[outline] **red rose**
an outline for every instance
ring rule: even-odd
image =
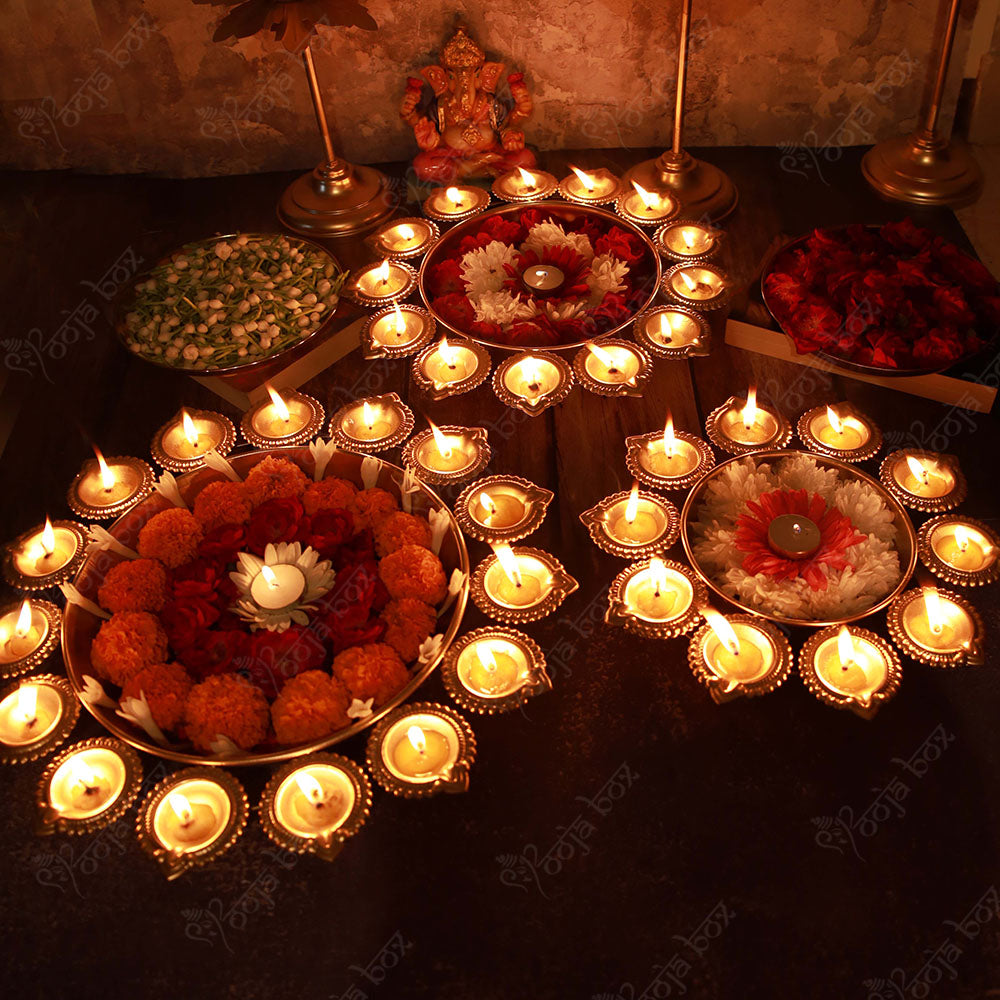
[[[458,329],[465,330],[475,320],[475,314],[472,306],[465,294],[459,293],[452,293],[434,298],[431,303],[433,310],[439,314],[446,323]]]
[[[606,235],[599,237],[593,245],[596,255],[611,254],[631,266],[637,264],[644,256],[643,246],[637,237],[614,225]]]
[[[231,524],[217,527],[206,533],[199,545],[198,551],[200,555],[208,559],[218,560],[224,563],[234,562],[237,554],[245,545],[246,530],[243,525]]]
[[[963,327],[973,325],[975,321],[975,316],[960,288],[954,286],[936,287],[932,293],[933,304],[937,310],[939,318],[946,324]]]
[[[333,587],[316,602],[316,619],[329,623],[338,622],[353,626],[359,625],[366,621],[374,607],[380,594],[379,586],[381,582],[375,560],[371,559],[346,568],[337,573]]]
[[[283,632],[259,630],[250,638],[249,659],[243,670],[255,684],[259,686],[271,701],[275,698],[286,681],[304,671],[321,668],[326,660],[326,651],[321,639],[308,628],[293,625]]]
[[[491,217],[484,221],[480,229],[480,235],[488,238],[486,242],[498,241],[505,244],[511,245],[519,243],[525,238],[524,230],[518,222],[510,220],[498,215]]]
[[[373,614],[366,622],[357,626],[335,621],[326,623],[326,639],[329,644],[331,654],[335,656],[346,648],[378,642],[384,636],[387,626],[385,620]]]
[[[354,535],[354,522],[350,513],[342,509],[326,509],[318,512],[312,517],[307,538],[307,544],[318,551],[322,559],[332,558],[338,548]]]
[[[191,646],[200,639],[202,634],[220,618],[220,610],[213,604],[206,600],[196,597],[185,597],[169,601],[160,613],[160,619],[172,646],[182,648]]]
[[[461,266],[459,261],[451,258],[446,258],[435,265],[428,270],[427,284],[432,296],[443,296],[455,293],[464,293],[465,287],[461,277]]]
[[[477,321],[470,324],[469,330],[470,334],[483,339],[494,341],[498,341],[502,340],[504,333],[503,329],[500,324],[491,322],[481,322]]]
[[[899,222],[883,224],[880,233],[883,240],[896,249],[918,251],[929,245],[934,235],[928,230],[916,226],[911,219],[907,218]]]
[[[829,347],[833,344],[840,326],[840,317],[837,311],[812,296],[809,301],[803,304],[794,311],[791,327],[792,335],[798,353],[809,353]]]
[[[567,344],[586,340],[593,332],[593,326],[586,318],[578,317],[576,318],[551,322],[558,334],[559,343]]]
[[[974,345],[966,342],[953,328],[936,328],[930,330],[913,345],[912,356],[919,365],[930,367],[950,364],[956,361]]]
[[[513,323],[506,331],[505,339],[510,345],[531,346],[545,346],[558,343],[558,333],[550,323],[542,321],[544,317],[536,317],[531,320],[524,320]]]
[[[370,529],[364,529],[353,536],[350,541],[340,546],[332,558],[333,567],[338,574],[360,563],[375,561],[374,532]]]
[[[520,213],[520,222],[525,231],[528,231],[538,224],[546,221],[550,221],[550,215],[544,213],[537,208],[527,208]]]
[[[617,293],[607,292],[600,304],[591,310],[591,316],[597,324],[599,329],[606,330],[619,325],[629,317],[629,310],[623,295]]]
[[[765,279],[765,290],[779,308],[786,313],[804,301],[807,293],[807,289],[804,283],[799,277],[786,273],[771,272]]]
[[[177,650],[178,659],[196,679],[201,680],[208,676],[245,669],[249,662],[249,654],[251,639],[249,634],[239,629],[210,629],[200,634],[196,643]]]
[[[246,548],[254,554],[263,555],[266,545],[286,542],[301,541],[305,517],[303,505],[297,498],[287,497],[266,501],[254,510],[246,530]]]

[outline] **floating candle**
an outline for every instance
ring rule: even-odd
[[[79,538],[76,532],[65,527],[55,527],[47,516],[42,531],[29,535],[13,553],[13,562],[18,572],[28,577],[36,578],[56,573],[67,565],[77,553],[79,548]]]
[[[288,564],[277,564],[272,566],[264,565],[251,583],[250,595],[260,608],[274,610],[287,607],[297,602],[306,588],[306,578],[298,567]]]
[[[822,534],[817,524],[806,516],[795,514],[783,514],[776,517],[769,523],[767,536],[769,548],[778,555],[793,560],[805,559],[814,554],[822,542]]]

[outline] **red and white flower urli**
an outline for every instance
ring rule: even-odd
[[[155,725],[175,743],[191,744],[197,751],[216,752],[231,742],[242,751],[273,749],[320,740],[384,704],[409,682],[421,645],[434,631],[447,588],[444,566],[430,547],[432,532],[426,517],[401,511],[395,496],[380,488],[362,489],[336,476],[313,483],[296,463],[283,458],[265,457],[241,482],[211,481],[195,497],[191,511],[175,506],[152,515],[138,532],[138,559],[124,559],[108,571],[98,591],[98,603],[111,614],[92,641],[91,662],[99,679],[120,689],[123,706],[144,697]],[[298,565],[315,568],[305,600],[282,623],[263,615],[258,623],[248,620],[246,598],[237,584],[243,564],[255,564],[276,551],[302,552]]]
[[[651,253],[639,235],[598,214],[565,210],[558,215],[531,206],[514,213],[487,216],[461,239],[453,252],[429,267],[427,281],[431,308],[452,327],[465,334],[512,347],[544,347],[581,342],[601,336],[623,324],[638,311],[649,297],[653,275],[649,267]]]
[[[888,369],[931,369],[945,367],[975,353],[994,340],[1000,325],[1000,288],[986,267],[951,243],[908,220],[877,227],[854,225],[841,229],[816,229],[809,237],[776,257],[764,283],[769,307],[800,353],[823,351],[843,360]]]

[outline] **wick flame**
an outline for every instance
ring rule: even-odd
[[[536,180],[535,176],[523,168],[518,165],[517,169],[525,186],[530,189],[536,187]]]
[[[688,228],[681,228],[681,235],[687,249],[689,250],[693,248],[694,244],[694,240],[692,230]]]
[[[287,423],[290,419],[290,413],[284,400],[276,390],[268,383],[266,388],[279,419]]]
[[[966,527],[960,524],[956,524],[954,532],[954,538],[960,552],[964,554],[968,549],[971,539],[970,533]]]
[[[837,411],[828,405],[826,408],[826,414],[830,425],[836,434],[841,434],[843,431],[843,422]]]
[[[481,665],[489,673],[495,673],[497,669],[497,664],[493,653],[489,646],[485,643],[480,642],[476,644],[476,652]]]
[[[854,640],[847,626],[841,626],[839,631],[837,640],[838,648],[838,655],[840,662],[843,666],[849,666],[854,665],[857,657],[857,652]]]
[[[37,719],[37,707],[38,685],[31,683],[25,683],[18,688],[17,705],[16,709],[18,718],[25,724],[32,724]]]
[[[446,460],[451,458],[453,451],[451,441],[432,421],[428,419],[428,423],[430,427],[434,441],[438,451],[442,458]]]
[[[664,452],[667,457],[671,457],[676,447],[676,436],[674,430],[674,424],[672,414],[668,411],[664,430],[662,438]]]
[[[266,565],[261,566],[261,574],[270,587],[274,588],[278,586],[278,580],[276,575],[272,569]]]
[[[397,229],[398,236],[405,241],[411,241],[414,239],[415,233],[412,227],[404,224],[399,226]]]
[[[525,390],[533,395],[537,395],[537,391],[541,380],[541,372],[538,360],[532,357],[529,357],[522,360],[519,365],[524,383]]]
[[[93,445],[99,468],[102,485],[105,491],[109,491],[114,487],[116,480],[114,474],[109,467],[100,449]]]
[[[369,402],[365,399],[362,406],[364,423],[369,430],[372,429],[376,416],[376,412]]]
[[[946,620],[946,612],[938,590],[933,587],[927,587],[922,590],[925,611],[931,631],[935,634],[939,634],[942,630]]]
[[[426,737],[424,731],[418,725],[411,725],[407,731],[407,739],[414,750],[419,754],[423,755],[426,750]]]
[[[638,510],[639,488],[638,482],[634,480],[626,506],[625,513],[625,519],[627,523],[631,525],[634,521],[637,515]]]
[[[194,814],[193,809],[190,802],[186,796],[180,792],[171,792],[167,797],[167,802],[182,826],[187,826],[192,822]]]
[[[665,564],[659,557],[651,557],[648,570],[654,589],[655,596],[659,597],[662,590],[666,589],[667,581],[667,573]]]
[[[187,440],[192,447],[198,445],[199,435],[197,429],[192,419],[186,410],[183,407],[181,411],[183,431]]]
[[[448,187],[446,191],[446,198],[453,204],[455,208],[460,208],[463,204],[463,196],[461,191],[456,187]]]
[[[688,274],[686,270],[680,270],[678,273],[689,291],[694,291],[697,287],[697,282]]]
[[[497,514],[497,506],[489,495],[482,491],[479,496],[479,502],[486,512],[486,517],[487,523],[491,523],[491,518]]]
[[[322,803],[324,799],[323,789],[321,784],[311,775],[307,773],[303,769],[294,773],[294,779],[299,789],[309,802],[314,805],[318,805]]]
[[[437,350],[446,366],[450,368],[455,368],[457,361],[457,347],[450,344],[443,335],[438,345]]]
[[[506,576],[515,587],[520,587],[522,583],[522,576],[517,557],[510,546],[506,544],[490,544]]]
[[[25,638],[28,634],[31,626],[32,616],[32,612],[29,600],[25,599],[22,603],[15,627],[15,635],[19,638]]]
[[[43,552],[46,557],[53,555],[55,548],[55,539],[54,530],[50,519],[47,515],[43,530],[41,534],[41,545]]]
[[[738,656],[741,650],[739,639],[731,624],[723,615],[713,608],[709,607],[703,607],[701,613],[718,639],[729,651],[733,656]]]
[[[406,324],[405,319],[400,309],[398,302],[394,300],[393,305],[395,315],[394,320],[394,330],[397,335],[403,335],[406,331]]]
[[[666,312],[661,312],[659,321],[660,329],[660,334],[664,341],[671,342],[674,331],[673,314]]]
[[[615,366],[614,358],[608,351],[591,341],[587,341],[586,346],[590,353],[600,361],[609,371],[614,370]]]
[[[571,170],[581,182],[588,193],[593,193],[595,189],[595,181],[592,176],[572,165],[569,166]]]
[[[748,391],[746,403],[741,413],[742,420],[744,427],[748,430],[752,428],[756,422],[758,410],[756,399],[757,399],[756,387],[751,385]]]
[[[930,463],[924,463],[919,459],[911,455],[906,455],[906,462],[912,475],[926,486],[933,469],[937,468]]]
[[[96,776],[92,768],[82,759],[82,754],[75,754],[68,759],[67,763],[67,767],[71,781],[82,786],[86,789],[95,787],[96,783]]]
[[[382,261],[382,263],[373,273],[376,279],[383,285],[388,284],[390,273],[390,264],[387,258]]]
[[[659,200],[659,195],[648,191],[632,179],[631,183],[643,203],[644,208],[648,211],[652,211]]]

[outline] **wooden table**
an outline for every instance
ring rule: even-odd
[[[830,998],[896,996],[888,982],[909,984],[933,954],[951,961],[931,996],[973,1000],[1000,983],[1000,913],[971,940],[945,922],[961,920],[998,880],[998,656],[990,645],[986,668],[943,671],[906,663],[902,691],[871,723],[822,707],[794,677],[771,697],[716,707],[686,666],[687,641],[643,641],[602,624],[606,586],[623,564],[592,546],[576,515],[601,497],[628,486],[623,437],[659,428],[669,405],[681,429],[698,431],[708,410],[753,380],[792,417],[816,403],[848,398],[899,440],[944,433],[970,480],[966,513],[996,524],[995,459],[1000,438],[993,417],[951,413],[937,404],[725,347],[718,335],[710,359],[659,364],[644,398],[611,401],[577,390],[563,405],[534,419],[502,408],[487,385],[466,396],[433,405],[411,393],[405,362],[366,363],[355,353],[304,386],[332,411],[364,390],[396,391],[437,422],[487,425],[494,451],[493,472],[515,472],[555,491],[557,500],[532,543],[557,553],[582,586],[554,617],[527,629],[547,651],[556,690],[512,716],[474,720],[480,750],[468,795],[410,804],[379,793],[369,824],[333,865],[274,857],[258,824],[215,866],[167,885],[127,832],[112,831],[92,840],[35,840],[30,806],[40,765],[3,769],[0,876],[7,898],[0,917],[10,995],[96,997],[123,988],[142,996],[534,998],[641,996],[665,965],[676,974],[646,996]],[[5,351],[20,351],[27,374],[10,373],[0,399],[0,510],[7,538],[51,515],[63,515],[65,489],[95,440],[109,454],[147,455],[150,436],[182,403],[237,414],[193,380],[141,364],[117,347],[104,321],[58,356],[32,354],[80,304],[103,308],[100,281],[133,255],[147,263],[181,242],[216,232],[274,227],[274,203],[290,176],[277,174],[191,181],[19,174],[3,178]],[[712,149],[706,155],[732,174],[742,196],[728,226],[725,262],[737,279],[748,283],[773,238],[826,224],[887,221],[907,214],[871,196],[859,174],[860,150],[801,174],[782,172],[776,149]],[[601,151],[545,155],[543,165],[561,176],[567,163],[621,168],[655,151]],[[954,738],[920,776],[901,766],[940,728]],[[623,767],[637,778],[606,814],[586,803]],[[948,238],[968,244],[951,212],[910,213]],[[896,811],[874,810],[879,792],[895,778],[910,791]],[[995,636],[1000,606],[993,591],[972,595]],[[878,822],[843,843],[837,833],[866,814]],[[253,801],[267,775],[251,769],[241,773]],[[581,818],[593,825],[584,840],[565,834]],[[360,259],[357,247],[333,247],[349,264]],[[421,693],[445,700],[436,676]],[[729,926],[702,923],[724,910]],[[87,718],[76,735],[97,734]],[[488,550],[471,542],[474,562]],[[484,623],[473,608],[468,627]]]

